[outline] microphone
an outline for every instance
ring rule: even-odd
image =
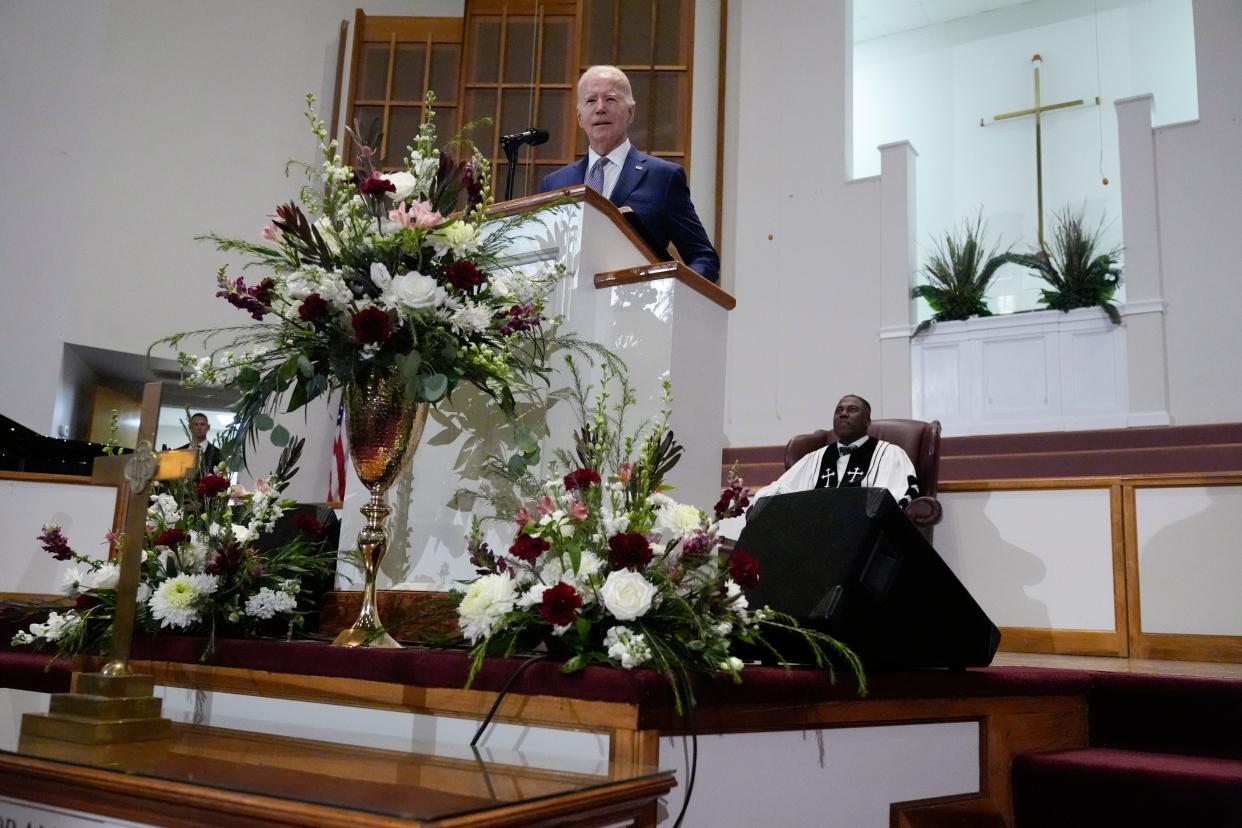
[[[507,147],[515,147],[525,145],[537,146],[546,143],[549,139],[549,131],[535,127],[531,127],[521,132],[502,136],[501,141],[502,146]]]

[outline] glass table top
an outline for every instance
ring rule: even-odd
[[[96,747],[21,735],[21,720],[24,713],[47,713],[49,694],[0,688],[0,752],[43,759],[155,779],[406,819],[434,820],[565,795],[602,790],[662,775],[657,768],[603,761],[571,743],[565,756],[545,751],[469,747],[468,740],[452,742],[401,735],[397,723],[414,715],[397,711],[373,711],[397,718],[367,720],[356,708],[248,697],[257,715],[249,720],[233,712],[226,716],[203,715],[203,707],[222,707],[230,694],[197,693],[191,716],[178,707],[178,698],[167,698],[165,715],[173,721],[173,734],[167,739]],[[272,705],[301,708],[279,722],[264,712]],[[157,695],[182,692],[157,687]]]

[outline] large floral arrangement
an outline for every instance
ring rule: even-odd
[[[231,483],[218,472],[162,485],[152,492],[146,520],[136,618],[137,628],[152,633],[163,631],[208,635],[210,651],[217,632],[243,634],[288,632],[302,625],[311,601],[309,586],[334,570],[336,551],[323,548],[323,527],[311,515],[297,514],[298,537],[276,548],[263,542],[278,520],[295,503],[280,496],[294,472],[303,441],[295,440],[287,447],[274,474],[256,479],[253,491]],[[63,654],[108,652],[119,573],[118,562],[97,560],[74,551],[59,526],[47,525],[38,540],[50,555],[69,564],[62,576],[63,592],[75,601],[72,608],[60,607],[13,638],[13,645],[54,646]]]
[[[512,514],[518,530],[507,552],[496,552],[484,541],[481,522],[474,522],[469,547],[479,576],[469,584],[458,606],[458,627],[473,646],[471,680],[487,655],[510,654],[542,642],[565,659],[563,671],[572,672],[597,662],[622,668],[651,667],[670,678],[678,705],[694,701],[690,673],[726,673],[739,680],[745,664],[731,650],[737,641],[767,649],[763,632],[777,629],[802,637],[815,662],[832,670],[831,655],[841,658],[864,683],[861,664],[848,648],[826,635],[799,627],[793,619],[763,607],[750,607],[742,590],[755,586],[761,576],[756,560],[740,549],[721,555],[716,523],[744,512],[750,492],[734,475],[711,516],[669,497],[663,479],[682,454],[668,426],[668,413],[633,437],[621,437],[625,411],[634,397],[623,376],[615,377],[621,388],[619,404],[610,408],[606,368],[602,389],[590,404],[575,371],[575,393],[582,416],[574,453],[559,452],[559,473],[542,482],[528,472],[496,464],[516,484],[526,500]]]
[[[355,164],[344,164],[308,94],[307,115],[324,159],[320,167],[305,166],[310,183],[302,189],[300,201],[279,205],[256,242],[206,235],[220,250],[245,254],[264,274],[256,282],[219,270],[217,295],[252,316],[257,325],[181,333],[159,341],[176,349],[190,384],[231,384],[243,392],[234,426],[222,443],[226,454],[244,454],[246,438],[272,425],[271,416],[286,395],[290,412],[331,390],[356,386],[376,372],[403,379],[410,400],[435,403],[461,383],[474,384],[511,413],[516,395],[545,373],[544,356],[555,337],[544,315],[545,299],[562,270],[556,266],[531,271],[503,266],[499,255],[529,215],[485,220],[491,199],[490,166],[478,151],[458,162],[437,148],[429,96],[425,119],[400,171],[384,172],[377,165],[376,142],[358,138]],[[180,349],[185,338],[201,339],[210,352],[200,356]],[[287,433],[277,428],[272,440],[280,445]]]

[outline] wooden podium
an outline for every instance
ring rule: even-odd
[[[733,297],[678,262],[662,262],[612,203],[582,185],[496,205],[493,210],[497,218],[546,207],[510,246],[506,254],[511,265],[534,268],[546,263],[564,263],[567,274],[550,299],[547,315],[563,316],[565,327],[584,339],[607,345],[625,361],[638,399],[627,418],[631,426],[660,414],[663,378],[671,379],[674,397],[671,427],[687,451],[669,477],[675,499],[707,509],[718,499],[723,430],[724,377],[728,311],[735,306]],[[380,587],[396,584],[423,590],[447,589],[474,575],[465,550],[465,535],[475,503],[453,497],[460,488],[475,488],[484,457],[505,447],[496,440],[506,437],[505,422],[488,399],[463,387],[434,412],[409,469],[391,490],[390,543]],[[568,405],[561,404],[547,412],[546,421],[551,438],[541,455],[547,459],[555,446],[569,448],[576,420]],[[353,537],[363,522],[358,509],[368,494],[351,472],[347,484],[341,538]],[[569,385],[564,372],[552,377],[552,390]],[[358,589],[358,578],[339,587]]]

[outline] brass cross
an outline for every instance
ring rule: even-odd
[[[1040,75],[1041,56],[1037,54],[1032,56],[1034,83],[1034,107],[1027,109],[992,116],[993,122],[1033,115],[1035,119],[1035,136],[1038,236],[1040,250],[1045,250],[1043,193],[1042,184],[1042,116],[1044,112],[1084,105],[1082,99],[1046,105],[1041,104]],[[980,127],[985,126],[984,119],[980,118]],[[1096,96],[1094,103],[1099,105],[1099,98]]]
[[[106,676],[125,676],[133,674],[128,665],[145,537],[145,524],[149,501],[150,485],[153,480],[170,480],[190,477],[197,468],[197,449],[153,452],[159,416],[161,384],[153,381],[144,387],[137,447],[132,455],[95,458],[92,482],[119,486],[122,506],[120,557],[110,661],[100,672]]]

